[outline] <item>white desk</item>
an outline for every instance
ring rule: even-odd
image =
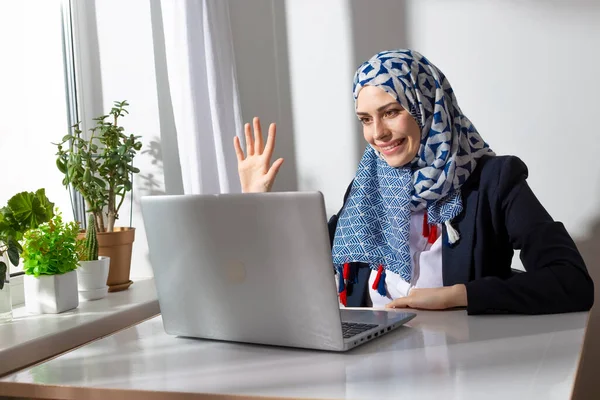
[[[15,308],[13,321],[0,324],[0,376],[56,355],[73,348],[115,332],[157,315],[160,311],[153,279],[143,279],[135,282],[128,290],[109,294],[103,299],[92,301],[80,301],[77,309],[59,314],[28,314],[25,307]]]
[[[152,399],[167,398],[213,398],[210,394],[232,395],[278,397],[379,399],[386,398],[427,399],[512,399],[569,399],[582,342],[587,313],[540,316],[467,316],[465,311],[422,312],[405,327],[343,354],[228,343],[171,337],[164,333],[160,316],[74,350],[42,364],[4,377],[0,379],[0,395],[64,399],[142,398]]]
[[[154,318],[82,347],[44,363],[0,379],[0,395],[47,398],[164,398],[167,391],[170,398],[198,398],[190,394],[213,394],[278,397],[382,399],[388,398],[433,399],[569,399],[583,337],[587,313],[541,316],[496,316],[468,317],[465,311],[422,312],[405,327],[343,354],[228,343],[171,337],[164,333],[160,316]]]

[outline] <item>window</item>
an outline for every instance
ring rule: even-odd
[[[62,30],[61,2],[57,0],[21,0],[0,2],[0,35],[2,39],[3,61],[0,65],[0,185],[0,206],[4,206],[9,198],[20,191],[34,191],[42,187],[46,189],[47,196],[62,212],[65,218],[71,220],[73,216],[69,192],[62,184],[63,177],[56,167],[56,147],[51,142],[58,142],[68,131],[68,127]]]

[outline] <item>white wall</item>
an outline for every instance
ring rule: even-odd
[[[600,215],[596,198],[600,193],[600,164],[594,162],[598,152],[591,144],[596,142],[597,133],[592,119],[599,107],[600,80],[596,79],[600,65],[600,5],[579,1],[496,1],[421,0],[409,2],[410,44],[422,52],[445,72],[454,88],[463,111],[471,118],[482,135],[498,153],[519,155],[530,168],[530,184],[551,213],[578,237],[585,234]],[[419,28],[426,20],[428,29]]]
[[[246,121],[253,115],[268,116],[269,120],[278,117],[274,86],[288,87],[293,111],[279,120],[292,129],[298,189],[324,191],[329,213],[337,210],[346,185],[353,174],[364,145],[352,111],[351,80],[355,67],[379,50],[401,47],[413,48],[421,52],[444,71],[453,85],[462,108],[497,153],[518,155],[530,168],[529,183],[553,217],[563,222],[574,237],[591,268],[600,260],[600,247],[594,237],[600,236],[600,218],[596,198],[600,191],[600,164],[595,163],[595,115],[599,104],[600,82],[596,77],[600,66],[600,3],[590,0],[524,0],[516,1],[420,0],[367,2],[358,0],[313,1],[287,0],[284,5],[274,0],[258,1],[263,9],[253,13],[248,1],[230,0],[243,113]],[[274,61],[289,64],[289,75],[273,66]],[[264,44],[279,41],[277,52]],[[287,61],[281,54],[282,45],[288,53]],[[285,33],[276,28],[286,26]]]
[[[351,35],[351,19],[349,3],[345,0],[332,0],[325,2],[318,0],[304,1],[286,1],[286,15],[288,30],[288,48],[296,150],[295,154],[298,167],[299,190],[320,190],[324,193],[328,214],[336,212],[342,206],[342,197],[356,170],[355,156],[359,143],[353,138],[355,131],[355,121],[351,85],[354,71],[352,43],[347,40]]]
[[[463,112],[468,115],[484,138],[497,153],[518,155],[529,167],[529,184],[553,217],[563,222],[574,237],[592,270],[600,257],[595,245],[600,229],[600,214],[598,199],[600,192],[600,166],[597,162],[595,117],[599,106],[600,81],[597,77],[600,66],[600,3],[591,1],[518,1],[417,0],[408,2],[407,20],[410,45],[424,54],[444,71],[452,84]]]

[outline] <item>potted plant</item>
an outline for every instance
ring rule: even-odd
[[[78,240],[77,246],[79,263],[77,270],[78,289],[80,298],[86,300],[93,300],[105,297],[108,291],[107,281],[109,272],[109,257],[98,256],[98,244],[93,214],[90,213],[85,238]]]
[[[23,236],[29,229],[36,228],[41,224],[50,220],[54,215],[54,204],[49,201],[43,188],[35,192],[21,192],[10,198],[6,206],[0,209],[0,254],[2,258],[0,262],[0,321],[12,320],[12,310],[9,280],[10,274],[9,264],[17,266],[23,249],[19,243]]]
[[[35,313],[60,313],[77,307],[79,303],[78,296],[76,269],[78,265],[76,246],[79,229],[79,224],[75,222],[64,223],[60,212],[55,212],[54,216],[49,222],[41,224],[37,228],[28,230],[23,236],[22,247],[23,269],[25,273],[24,285],[25,289],[25,300],[27,311]]]
[[[78,124],[74,125],[74,134],[63,137],[62,142],[58,144],[57,167],[65,176],[62,183],[66,186],[72,185],[85,199],[88,212],[93,214],[99,248],[99,255],[111,258],[108,278],[109,292],[127,289],[131,283],[129,277],[132,248],[135,230],[133,227],[115,227],[115,223],[119,216],[119,212],[127,193],[131,191],[133,174],[141,172],[133,164],[133,159],[143,144],[138,140],[141,136],[125,135],[123,127],[119,126],[119,118],[128,113],[126,109],[127,101],[115,103],[109,114],[94,118],[96,125],[90,129],[89,138],[84,138]]]

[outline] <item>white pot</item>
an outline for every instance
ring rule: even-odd
[[[107,285],[107,281],[109,272],[110,258],[108,257],[100,256],[98,260],[92,261],[80,261],[77,269],[78,283],[79,291],[84,291],[105,288]]]
[[[83,300],[90,300],[99,299],[105,297],[108,291],[107,281],[109,272],[110,258],[108,257],[100,256],[98,260],[90,261],[80,261],[77,271],[78,287],[80,298]]]
[[[26,308],[28,312],[35,313],[59,313],[73,309],[79,305],[79,301],[77,287],[77,275],[75,271],[71,271],[65,274],[55,275],[43,275],[37,278],[31,275],[25,275],[24,280],[25,298]]]

